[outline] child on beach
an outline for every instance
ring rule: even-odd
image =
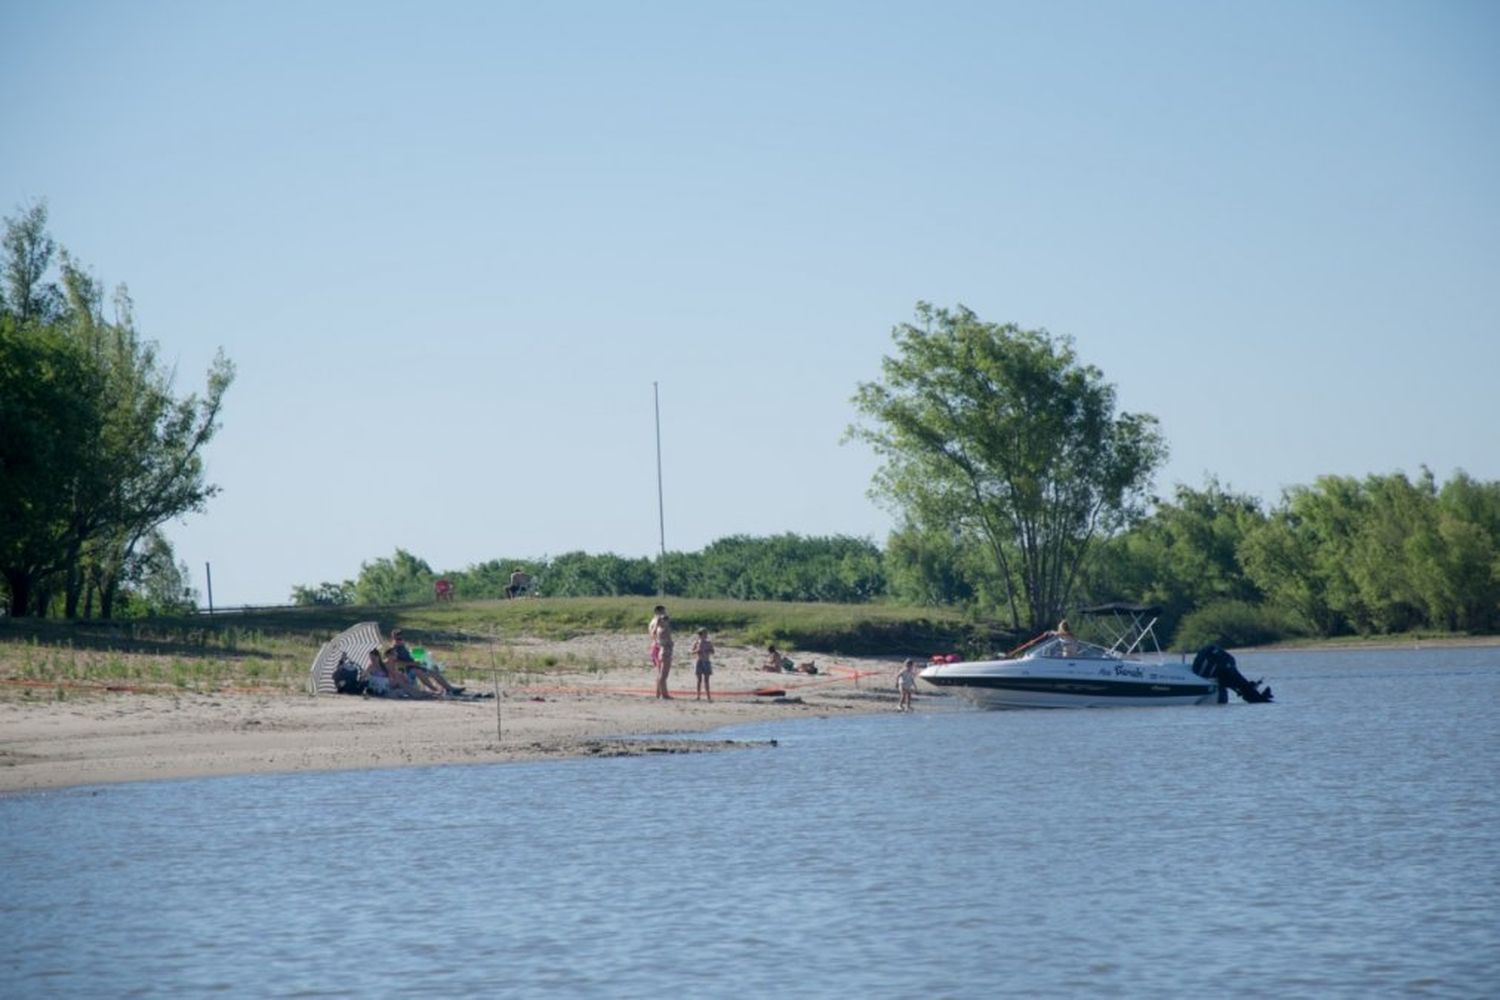
[[[715,648],[709,639],[707,630],[700,628],[692,647],[692,652],[695,659],[695,672],[697,688],[697,699],[706,695],[708,701],[712,701],[710,678],[712,674],[711,658]]]
[[[916,662],[912,659],[907,659],[902,669],[897,676],[897,686],[900,696],[898,711],[908,712],[913,710],[912,700],[916,684]]]

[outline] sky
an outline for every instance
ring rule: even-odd
[[[239,369],[205,465],[220,495],[166,530],[202,595],[210,565],[215,606],[286,603],[294,585],[344,580],[401,547],[440,570],[575,551],[641,556],[696,549],[729,534],[855,535],[883,542],[895,519],[866,492],[879,462],[867,445],[842,442],[857,385],[877,378],[895,328],[920,300],[1063,336],[1116,387],[1121,410],[1155,414],[1171,451],[1154,489],[1218,482],[1270,504],[1322,475],[1500,473],[1500,5],[1484,1],[816,3],[108,2],[0,0],[0,215],[46,200],[53,235],[107,286],[128,285],[139,329],[175,367],[177,393],[199,392],[219,348]]]

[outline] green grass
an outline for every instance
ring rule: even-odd
[[[0,619],[0,682],[0,697],[37,697],[42,691],[61,699],[73,691],[115,687],[164,692],[209,692],[230,688],[304,689],[311,659],[324,641],[356,622],[376,621],[385,632],[400,626],[411,646],[427,646],[449,669],[487,674],[493,667],[510,676],[541,677],[558,670],[603,671],[611,664],[520,649],[509,642],[522,637],[558,639],[603,632],[644,633],[656,598],[621,597],[496,600],[408,606],[268,609],[243,614],[195,615],[112,622]],[[947,611],[886,606],[668,599],[666,603],[682,635],[706,627],[720,644],[777,645],[804,651],[849,655],[922,655],[942,651],[985,651],[1007,645],[1011,637]]]

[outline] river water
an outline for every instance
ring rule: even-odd
[[[1244,655],[1241,670],[1274,686],[1276,705],[982,713],[947,698],[921,698],[916,714],[798,721],[729,731],[734,738],[777,739],[777,748],[699,755],[141,783],[0,798],[0,920],[7,931],[0,986],[3,997],[533,997],[992,997],[1493,997],[1500,993],[1500,648]]]

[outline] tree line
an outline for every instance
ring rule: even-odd
[[[664,583],[666,593],[676,597],[813,602],[861,603],[885,597],[882,551],[871,541],[846,536],[810,537],[787,533],[762,539],[740,535],[719,539],[698,552],[668,552],[665,559],[571,552],[554,557],[494,559],[459,570],[436,571],[424,560],[399,548],[391,558],[378,558],[363,564],[357,579],[293,588],[292,601],[298,604],[409,604],[434,599],[436,580],[447,579],[460,599],[503,598],[513,570],[528,572],[546,597],[653,596]]]
[[[696,551],[651,558],[575,552],[539,559],[500,559],[440,572],[406,550],[363,564],[357,579],[294,587],[294,603],[391,605],[432,600],[440,576],[463,598],[501,597],[516,568],[533,575],[548,596],[628,595],[954,606],[1011,631],[1041,630],[1081,604],[1117,600],[1159,604],[1179,643],[1264,641],[1284,636],[1392,633],[1420,629],[1486,633],[1500,629],[1500,484],[1479,482],[1460,472],[1439,487],[1431,473],[1330,477],[1287,491],[1272,508],[1211,481],[1202,490],[1179,486],[1166,501],[1147,492],[1168,451],[1153,415],[1117,412],[1115,390],[1064,336],[985,321],[963,306],[947,309],[918,302],[913,321],[896,325],[879,379],[856,386],[848,439],[868,442],[882,460],[869,492],[895,514],[898,526],[884,544],[842,536],[730,536]],[[193,603],[160,525],[204,505],[218,490],[203,480],[202,451],[213,436],[234,368],[221,354],[212,363],[204,393],[178,399],[152,345],[137,333],[127,290],[116,289],[106,318],[103,287],[47,233],[45,204],[6,220],[0,279],[0,577],[10,615],[111,616],[122,609],[164,610]]]
[[[1425,630],[1486,634],[1500,631],[1500,482],[1480,482],[1459,471],[1440,486],[1425,468],[1414,480],[1401,473],[1356,478],[1331,476],[1288,490],[1273,508],[1211,480],[1201,488],[1179,487],[1134,524],[1102,540],[1072,599],[1077,606],[1118,600],[1154,604],[1162,609],[1161,631],[1185,649],[1212,643],[1249,644],[1299,636],[1373,635]],[[906,526],[892,533],[883,549],[867,539],[787,534],[763,538],[734,535],[695,552],[669,552],[664,560],[575,552],[544,559],[498,559],[442,573],[405,550],[364,563],[356,580],[295,588],[292,598],[298,604],[401,604],[431,601],[437,578],[449,579],[461,599],[501,598],[515,568],[532,574],[546,596],[656,595],[660,579],[668,596],[856,603],[877,601],[963,608],[978,618],[1005,621],[1008,599],[994,580],[985,552],[965,545],[961,533]]]
[[[725,538],[694,554],[669,554],[661,561],[570,553],[550,561],[500,560],[445,575],[467,597],[499,596],[514,567],[533,573],[550,595],[632,594],[826,601],[888,601],[931,606],[956,606],[1014,632],[1042,630],[1081,605],[1119,600],[1160,605],[1163,635],[1176,633],[1177,645],[1260,642],[1287,636],[1391,633],[1420,629],[1494,632],[1500,624],[1500,486],[1457,474],[1440,488],[1426,469],[1414,482],[1402,473],[1360,479],[1330,476],[1288,491],[1272,509],[1210,481],[1202,490],[1179,486],[1169,500],[1154,499],[1147,489],[1168,453],[1155,416],[1117,411],[1114,387],[1078,355],[1071,338],[984,321],[970,310],[918,303],[912,322],[897,324],[878,379],[858,386],[852,401],[859,418],[846,437],[870,443],[882,461],[870,489],[898,518],[884,549],[858,538]],[[433,574],[423,561],[398,550],[396,558],[365,564],[357,581],[296,590],[298,601],[329,599],[392,603],[430,598]]]
[[[223,397],[234,376],[233,364],[220,353],[210,367],[203,395],[175,396],[172,371],[159,360],[156,345],[139,335],[127,288],[118,286],[107,302],[103,285],[48,233],[46,203],[38,203],[5,220],[0,272],[0,572],[8,615],[112,616],[129,609],[165,610],[190,604],[185,572],[159,528],[170,519],[202,508],[218,489],[204,481],[202,452],[217,430]]]

